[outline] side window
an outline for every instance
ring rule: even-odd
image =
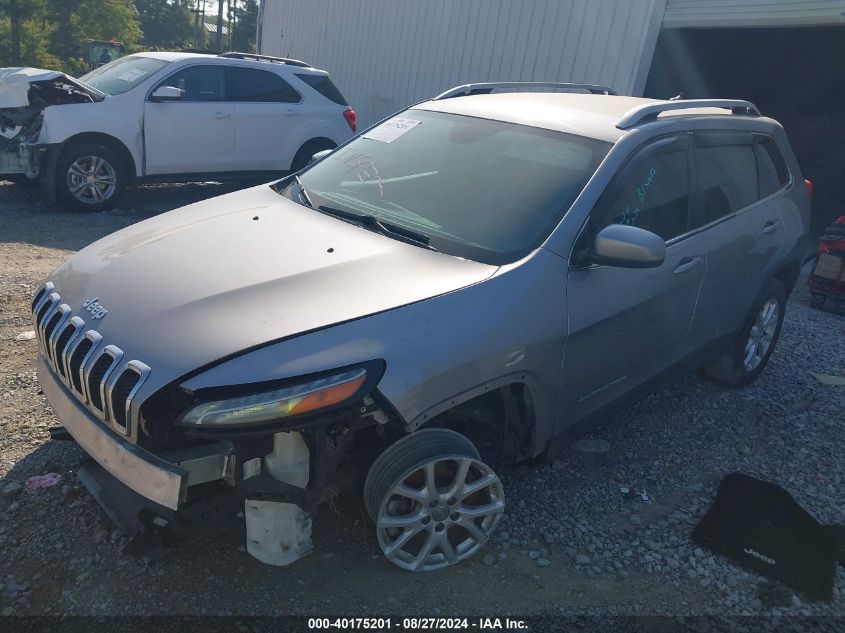
[[[186,68],[170,76],[161,82],[158,86],[173,86],[179,88],[183,91],[183,102],[211,102],[222,101],[225,88],[225,72],[222,66],[214,65],[199,65]]]
[[[688,145],[685,136],[661,140],[639,152],[627,165],[601,197],[593,213],[593,235],[610,224],[626,224],[639,227],[655,233],[667,241],[688,231],[689,204]]]
[[[232,101],[245,102],[273,102],[298,103],[301,99],[301,95],[282,78],[273,72],[256,69],[240,67],[229,67]]]
[[[705,224],[712,222],[754,203],[759,200],[757,166],[753,140],[750,134],[743,134],[714,132],[696,134],[696,152],[695,159],[696,173],[703,200]]]
[[[789,180],[789,175],[785,160],[781,151],[776,142],[770,136],[755,135],[759,177],[759,193],[761,198],[766,197],[786,186]]]
[[[298,78],[325,97],[331,101],[339,105],[348,106],[348,103],[329,77],[324,75],[306,74],[296,74],[297,79]]]

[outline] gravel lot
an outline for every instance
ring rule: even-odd
[[[790,301],[780,342],[766,371],[756,383],[740,391],[722,388],[691,374],[613,417],[589,436],[609,443],[609,451],[595,455],[569,449],[548,464],[507,469],[502,473],[510,506],[492,545],[467,564],[435,574],[410,574],[382,560],[358,498],[341,498],[336,508],[322,507],[315,520],[315,553],[288,568],[267,567],[250,558],[235,535],[180,541],[163,561],[147,562],[120,553],[122,538],[73,474],[84,455],[72,442],[49,442],[47,429],[58,424],[37,385],[33,364],[36,342],[14,340],[29,328],[28,301],[39,283],[73,251],[108,233],[156,213],[232,189],[214,184],[146,187],[131,193],[122,209],[98,215],[74,216],[43,205],[35,190],[0,182],[0,505],[0,608],[3,614],[330,614],[359,615],[414,613],[425,615],[458,613],[497,614],[794,614],[845,615],[845,569],[838,567],[834,602],[814,602],[692,545],[688,534],[710,504],[717,482],[729,472],[742,471],[780,483],[824,523],[845,523],[845,388],[821,385],[810,373],[845,373],[845,318],[811,309],[803,282]],[[62,483],[30,494],[17,487],[32,475],[60,472]],[[621,484],[646,490],[653,503],[619,493]]]

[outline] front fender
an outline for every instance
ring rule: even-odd
[[[197,375],[182,384],[190,390],[299,376],[375,359],[385,360],[386,371],[377,388],[401,417],[408,431],[414,430],[439,413],[497,387],[517,382],[527,385],[535,401],[535,455],[542,451],[551,437],[556,424],[563,346],[566,334],[564,268],[562,260],[545,251],[539,251],[525,262],[473,286],[386,312],[290,338],[227,361]]]
[[[142,117],[130,101],[122,100],[116,105],[117,98],[108,98],[102,102],[90,103],[56,105],[45,108],[43,123],[38,140],[39,144],[58,146],[79,135],[92,133],[106,135],[112,137],[124,145],[131,154],[136,166],[136,175],[142,175],[139,170],[143,164],[142,147]]]

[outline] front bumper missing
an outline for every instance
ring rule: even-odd
[[[92,417],[89,413],[54,375],[40,355],[38,361],[38,378],[44,394],[63,426],[80,446],[109,473],[133,491],[150,501],[171,510],[177,510],[186,500],[188,487],[225,478],[233,449],[232,443],[223,441],[158,456],[130,442]]]
[[[30,178],[35,178],[39,176],[40,155],[42,151],[46,151],[46,147],[42,149],[34,145],[21,144],[13,149],[5,149],[0,152],[0,175],[22,174]]]

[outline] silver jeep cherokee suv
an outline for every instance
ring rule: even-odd
[[[245,512],[248,551],[270,564],[287,564],[310,549],[310,514],[356,472],[381,548],[391,562],[413,571],[438,569],[468,558],[485,543],[506,507],[502,483],[489,464],[547,456],[567,434],[674,371],[700,367],[715,380],[738,387],[757,378],[773,350],[799,269],[809,218],[809,194],[782,127],[745,100],[664,101],[618,96],[605,87],[568,84],[476,84],[462,86],[387,119],[281,181],[201,202],[133,225],[89,246],[68,259],[37,292],[31,306],[40,344],[39,375],[44,392],[67,431],[94,459],[79,474],[96,497],[128,531],[150,534],[164,526],[203,522],[215,499],[230,498]]]

